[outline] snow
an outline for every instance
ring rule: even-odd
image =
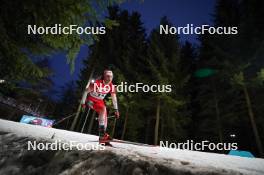
[[[145,160],[162,162],[168,166],[175,167],[179,165],[186,165],[187,168],[194,168],[194,167],[202,169],[221,169],[227,171],[234,171],[235,174],[241,173],[244,174],[257,174],[261,175],[264,174],[264,159],[256,158],[249,158],[219,154],[185,150],[156,147],[134,145],[130,144],[112,142],[114,148],[108,147],[106,149],[116,154],[130,157],[135,160],[144,158]],[[63,130],[32,125],[14,122],[0,119],[0,131],[3,132],[14,133],[19,136],[37,138],[35,139],[56,140],[60,140],[66,142],[75,141],[79,143],[84,143],[97,144],[98,136],[91,135],[74,132]]]

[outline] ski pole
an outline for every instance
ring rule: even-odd
[[[90,108],[89,108],[86,116],[85,119],[81,132],[82,134],[84,129],[84,128],[86,124],[87,120],[90,110]]]
[[[53,126],[58,124],[69,118],[74,116],[76,113],[74,113],[70,115],[65,117],[53,124]]]
[[[113,118],[115,118],[115,116],[111,116],[107,117],[108,119]],[[99,118],[100,117],[96,117],[95,120],[98,120]]]

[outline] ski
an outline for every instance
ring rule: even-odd
[[[141,143],[134,142],[130,141],[121,140],[117,139],[112,139],[110,140],[109,141],[109,142],[122,143],[136,145],[141,146],[156,147],[158,146],[156,145],[152,145]],[[98,142],[98,140],[90,140],[92,141],[87,141],[90,142]]]
[[[156,147],[158,147],[156,145],[152,145],[141,143],[134,142],[130,141],[121,140],[117,139],[113,139],[111,140],[110,141],[110,142],[123,143],[135,145],[141,146]]]

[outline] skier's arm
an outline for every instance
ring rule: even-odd
[[[114,110],[115,110],[115,115],[117,119],[118,119],[120,115],[118,109],[117,99],[115,91],[115,90],[114,88],[111,94],[112,101]]]
[[[82,105],[85,105],[85,102],[88,94],[92,91],[94,86],[94,82],[92,81],[90,82],[86,85],[86,86],[81,102]]]
[[[87,85],[85,90],[87,93],[88,95],[92,90],[93,92],[94,85],[94,81],[91,81],[88,87]]]
[[[111,93],[112,101],[114,110],[117,110],[118,112],[118,107],[117,100],[116,93]]]

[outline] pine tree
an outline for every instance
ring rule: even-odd
[[[71,115],[75,112],[77,103],[76,89],[76,85],[75,82],[71,81],[72,82],[69,82],[61,88],[60,99],[58,103],[57,101],[56,108],[53,114],[57,119],[61,119],[64,117]],[[67,121],[61,123],[57,126],[56,127],[64,128],[65,129],[69,129],[69,126],[72,121],[72,117],[68,119],[67,120]]]
[[[55,1],[51,0],[41,1],[32,1],[34,0],[23,1],[15,0],[11,1],[5,0],[1,2],[0,11],[0,38],[2,42],[0,44],[0,68],[1,70],[0,77],[10,82],[24,80],[38,79],[47,76],[47,71],[36,65],[32,57],[41,57],[44,55],[48,56],[53,53],[59,51],[65,52],[67,55],[67,60],[73,71],[75,58],[82,44],[91,44],[91,43],[95,37],[94,35],[87,35],[83,37],[77,34],[67,35],[54,35],[50,34],[44,35],[29,35],[27,32],[27,27],[29,24],[44,27],[49,27],[58,24],[65,26],[73,25],[84,26],[89,23],[93,26],[101,26],[102,18],[105,23],[105,27],[111,27],[114,22],[101,17],[108,6],[121,1],[95,1],[81,0]]]
[[[133,83],[140,82],[139,74],[144,71],[144,65],[142,65],[142,61],[144,61],[144,54],[146,51],[145,31],[140,20],[140,15],[136,13],[129,14],[127,11],[123,11],[116,7],[109,7],[109,19],[116,21],[118,25],[107,31],[105,35],[99,37],[99,40],[91,46],[89,55],[84,62],[84,68],[81,72],[79,82],[78,80],[79,89],[83,89],[87,80],[88,72],[93,68],[95,68],[94,77],[95,78],[101,75],[104,69],[109,67],[113,70],[114,76],[114,84],[118,84],[122,82]],[[133,93],[133,98],[130,93],[118,93],[118,101],[121,114],[121,119],[116,124],[117,130],[115,130],[115,135],[119,137],[126,135],[126,137],[132,140],[137,140],[139,131],[135,128],[141,127],[142,117],[138,121],[136,118],[141,115],[135,111],[139,109],[134,109],[133,104],[137,103],[135,99],[137,95]],[[133,110],[133,121],[137,120],[140,124],[135,124],[131,123],[129,117],[127,116],[125,127],[124,126],[125,121],[124,121],[123,117],[128,106],[132,113]],[[113,125],[109,122],[109,128]],[[122,132],[123,127],[126,131]],[[111,105],[111,98],[110,103]]]
[[[263,51],[263,35],[260,35],[260,26],[263,27],[263,23],[259,21],[259,17],[264,13],[259,9],[264,6],[262,1],[242,1],[234,0],[230,1],[220,0],[217,3],[216,9],[214,17],[214,22],[216,26],[238,26],[238,35],[230,35],[226,36],[220,35],[206,35],[201,38],[202,45],[200,53],[200,65],[209,67],[217,70],[216,77],[215,86],[205,85],[209,89],[216,87],[222,87],[217,91],[221,117],[228,120],[223,120],[225,124],[224,133],[234,130],[238,133],[243,133],[248,124],[251,123],[253,134],[259,154],[260,156],[262,153],[261,138],[260,138],[256,122],[257,118],[256,118],[254,109],[255,107],[250,94],[256,89],[255,85],[257,77],[263,65],[260,60],[260,56]],[[249,144],[245,142],[246,138],[244,136],[239,138],[242,144],[242,148]],[[197,97],[197,98],[206,97],[206,93]],[[253,137],[247,134],[247,140]],[[251,146],[246,148],[255,151]],[[201,102],[201,106],[205,106],[205,102]],[[210,126],[210,123],[202,127]],[[244,118],[249,115],[249,119]],[[202,121],[206,121],[204,117]],[[257,84],[261,83],[260,80]]]
[[[167,139],[171,140],[176,139],[182,139],[186,133],[183,129],[183,126],[187,120],[187,118],[183,119],[183,118],[179,116],[179,109],[185,104],[185,99],[181,95],[181,90],[184,86],[188,80],[188,76],[185,75],[180,72],[180,46],[178,41],[178,37],[174,35],[160,35],[157,29],[156,29],[151,32],[150,37],[150,45],[148,51],[149,64],[149,68],[151,73],[151,78],[147,81],[161,85],[172,85],[172,93],[158,93],[152,96],[155,100],[155,127],[154,144],[158,144],[158,140],[163,139]],[[167,25],[171,26],[171,25],[165,16],[161,20],[161,25]],[[160,129],[161,127],[163,132],[160,134]],[[159,125],[161,120],[162,126]]]

